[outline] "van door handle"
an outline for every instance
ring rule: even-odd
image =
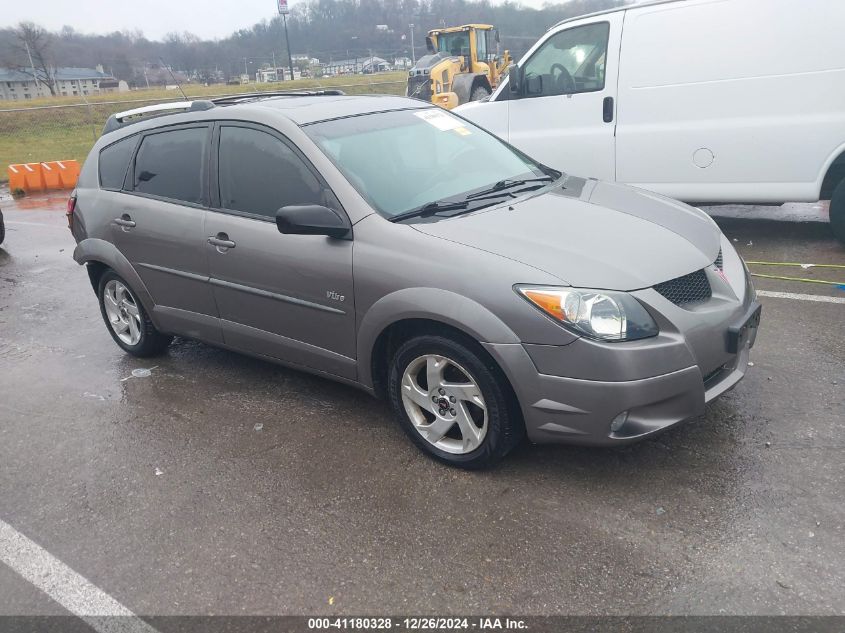
[[[614,98],[609,96],[604,98],[603,103],[603,121],[608,123],[613,121],[614,113]]]
[[[227,234],[222,232],[214,236],[208,237],[207,242],[211,245],[217,247],[218,251],[222,252],[226,249],[234,248],[236,245],[235,241],[230,240]]]
[[[122,227],[124,231],[126,231],[136,226],[136,224],[131,218],[128,214],[123,214],[120,218],[116,218],[113,220],[115,224]]]

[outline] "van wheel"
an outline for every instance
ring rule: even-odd
[[[830,224],[834,236],[845,245],[845,180],[842,180],[832,194],[829,208]]]
[[[149,357],[161,353],[171,342],[172,336],[162,334],[155,327],[142,306],[126,282],[113,271],[109,270],[102,275],[98,287],[98,294],[102,316],[113,339],[123,350],[137,357]]]
[[[483,86],[478,86],[472,90],[470,97],[470,101],[478,101],[490,96],[491,92],[487,88]]]
[[[492,465],[505,456],[522,439],[524,428],[511,389],[498,367],[479,350],[445,336],[423,335],[410,339],[398,349],[391,364],[388,386],[391,406],[403,429],[417,446],[440,461],[466,469],[478,469]]]

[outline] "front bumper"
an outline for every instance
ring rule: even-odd
[[[664,374],[637,380],[613,381],[588,380],[540,374],[524,346],[519,344],[485,344],[486,348],[506,371],[519,399],[529,440],[538,443],[563,443],[601,446],[631,443],[703,413],[706,404],[733,388],[746,374],[751,341],[719,369],[705,377],[697,365]],[[611,430],[612,421],[623,412],[628,413],[626,422],[615,432]]]
[[[484,345],[506,373],[519,401],[529,439],[535,442],[557,442],[591,445],[609,445],[630,443],[702,414],[706,404],[736,386],[747,372],[749,351],[756,341],[759,306],[747,269],[728,241],[722,236],[722,270],[713,265],[705,270],[712,291],[710,298],[703,302],[676,304],[652,287],[630,292],[652,314],[660,333],[652,338],[620,343],[599,342],[581,338],[563,346],[521,343]]]

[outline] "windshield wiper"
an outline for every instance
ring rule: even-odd
[[[497,192],[502,192],[531,183],[538,182],[551,182],[555,179],[551,176],[542,176],[542,177],[523,179],[510,179],[502,180],[497,182],[489,188],[466,196],[466,199],[473,199],[488,195]]]
[[[532,183],[550,182],[556,179],[551,176],[545,176],[536,178],[500,180],[490,188],[465,196],[463,200],[447,199],[428,203],[424,205],[399,214],[388,219],[392,222],[398,222],[410,218],[431,216],[440,212],[456,210],[474,211],[490,204],[484,204],[487,200],[500,198],[502,194],[507,195],[512,195],[536,189],[543,185],[530,186],[515,192],[510,191],[511,189]],[[471,209],[468,208],[471,203],[475,203]]]
[[[435,201],[388,218],[392,222],[398,222],[407,219],[417,217],[427,217],[443,211],[466,209],[470,203],[466,201]]]

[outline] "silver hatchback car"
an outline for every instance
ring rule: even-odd
[[[86,266],[111,336],[123,350],[142,357],[162,352],[176,334],[340,380],[388,399],[399,422],[418,447],[444,462],[467,468],[483,467],[505,456],[526,434],[531,441],[617,445],[641,439],[703,412],[705,404],[736,385],[744,374],[761,312],[745,264],[712,220],[697,209],[648,192],[555,172],[457,115],[422,102],[398,97],[349,96],[325,92],[293,95],[244,95],[149,108],[113,115],[88,158],[68,208],[69,224],[78,243],[73,259]]]

